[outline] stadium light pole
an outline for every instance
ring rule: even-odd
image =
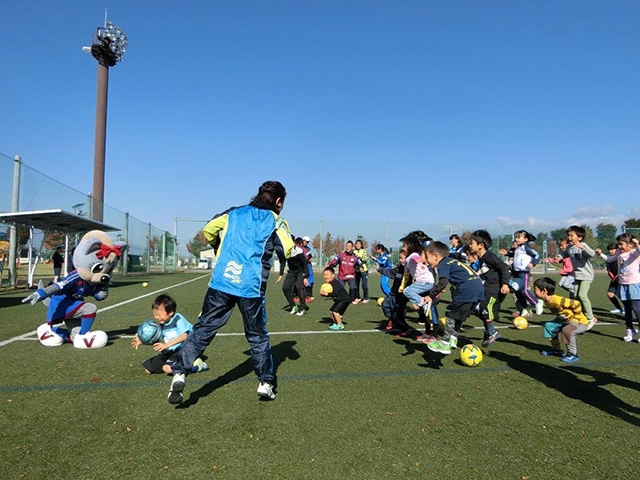
[[[106,20],[106,12],[104,27],[98,27],[91,47],[83,47],[83,51],[89,51],[98,62],[97,98],[96,109],[95,143],[94,150],[93,201],[91,216],[92,220],[103,221],[104,205],[104,191],[106,140],[107,110],[109,68],[114,66],[122,60],[128,41],[126,36],[122,30]]]

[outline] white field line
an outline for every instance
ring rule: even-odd
[[[198,280],[200,280],[205,276],[202,276],[174,285],[170,287],[157,290],[148,293],[104,308],[98,310],[98,313],[105,311],[131,303],[150,296],[156,295],[160,292],[173,288],[185,285]],[[23,340],[37,340],[37,338],[26,338],[36,335],[36,330],[29,332],[0,342],[0,347],[7,345],[16,341]]]
[[[329,330],[315,331],[291,331],[269,332],[269,336],[286,335],[316,335],[327,334],[332,335],[341,334],[386,333],[386,330],[374,329],[365,329],[361,330],[349,330],[333,331]],[[218,333],[215,337],[244,337],[244,333],[240,332],[235,333]],[[12,339],[10,341],[25,340],[37,340],[37,338],[25,338],[36,332],[31,332]],[[604,326],[621,325],[617,323],[599,321],[596,326]],[[513,327],[509,325],[501,325],[494,328],[499,329],[513,329]],[[471,327],[463,330],[464,331],[475,330],[482,330],[482,327]],[[133,338],[135,335],[121,335],[117,338]],[[542,328],[542,325],[530,325],[526,328]],[[0,342],[1,347],[6,342]]]

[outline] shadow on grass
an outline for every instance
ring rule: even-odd
[[[576,366],[552,366],[524,359],[517,356],[498,351],[491,351],[490,356],[504,363],[512,369],[521,373],[563,394],[567,397],[580,401],[635,426],[640,426],[640,408],[623,401],[602,386],[612,384],[622,386],[638,392],[640,388],[640,383],[621,378],[614,374]],[[577,375],[587,375],[592,377],[595,381],[584,381]],[[514,342],[523,344],[530,342]]]
[[[24,297],[0,297],[0,308],[10,307],[13,306],[20,305],[23,298],[27,296],[25,293]]]
[[[253,363],[251,358],[249,358],[229,371],[204,385],[202,387],[190,394],[188,399],[176,407],[176,409],[185,409],[197,404],[200,399],[207,396],[216,390],[232,382],[240,379],[252,373],[253,371]],[[287,360],[296,360],[300,358],[300,355],[294,347],[297,342],[293,341],[285,341],[273,346],[272,347],[272,354],[274,362],[274,366],[276,373],[279,366]],[[247,350],[244,354],[251,354]]]

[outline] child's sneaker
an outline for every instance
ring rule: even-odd
[[[427,302],[421,306],[422,309],[424,313],[428,318],[431,310],[432,302],[430,301],[431,302]]]
[[[365,304],[369,303],[370,300],[368,299],[364,299],[363,298],[362,303]]]
[[[209,368],[208,366],[201,358],[197,358],[193,363],[192,371],[193,373],[202,372],[210,369]]]
[[[312,296],[308,296],[310,297],[306,297],[305,301],[307,302],[305,303],[310,303],[314,301],[316,299]]]
[[[296,305],[292,307],[290,311],[290,314],[297,314],[299,310],[299,307]]]
[[[385,327],[385,330],[388,331],[393,330],[394,327],[392,319],[391,321],[390,319]]]
[[[543,300],[538,300],[537,305],[536,303],[535,310],[537,315],[541,315],[543,312],[544,303]]]
[[[609,313],[614,314],[619,314],[624,313],[619,309],[614,309],[609,311],[611,312]]]
[[[573,363],[579,361],[579,357],[576,355],[568,354],[566,355],[561,357],[560,359],[562,362],[569,363]]]
[[[180,404],[183,400],[183,391],[185,387],[185,374],[175,374],[172,380],[168,397],[168,402],[172,404]]]
[[[554,349],[546,349],[548,350],[543,350],[539,353],[544,356],[555,356],[562,357],[564,356],[564,352],[562,350]]]
[[[451,347],[450,343],[443,341],[438,341],[432,342],[427,344],[427,347],[432,351],[446,355],[452,354],[451,353]]]
[[[482,342],[482,346],[484,347],[488,347],[500,337],[499,333],[496,330],[494,333],[490,335]]]
[[[257,389],[257,393],[259,397],[264,398],[270,400],[274,400],[276,396],[273,387],[270,383],[265,382],[261,382],[258,387]]]
[[[360,301],[361,300],[357,298],[351,302],[353,305],[354,303],[354,305],[359,303]]]
[[[587,331],[592,329],[598,321],[598,319],[594,316],[589,322],[587,327]]]
[[[298,316],[303,316],[307,314],[308,310],[309,309],[299,309],[299,311],[295,314]]]
[[[427,344],[438,341],[438,337],[433,335],[425,334],[426,335],[421,335],[417,337],[416,338],[417,341]]]
[[[629,342],[633,341],[634,331],[635,330],[629,329],[626,330],[626,334],[623,338],[623,341],[628,342]]]
[[[339,324],[335,323],[331,325],[330,324],[329,329],[336,331],[345,329],[343,324]]]
[[[450,347],[456,349],[458,348],[458,338],[455,336],[451,336],[448,343],[449,343]]]

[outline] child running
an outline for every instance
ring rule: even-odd
[[[405,263],[406,267],[405,276],[410,275],[412,279],[412,283],[403,289],[403,293],[407,299],[411,302],[414,310],[419,310],[421,307],[426,316],[431,308],[431,301],[425,302],[423,299],[433,287],[435,283],[434,275],[426,261],[425,250],[418,238],[412,235],[408,235],[402,239],[404,248],[407,254]]]
[[[563,258],[560,254],[555,259],[549,258],[546,260],[551,263],[561,264],[561,269],[559,273],[561,277],[560,281],[558,282],[558,286],[569,292],[569,297],[573,299],[575,296],[575,290],[574,286],[575,280],[573,267],[570,257]],[[568,243],[568,239],[564,237],[557,240],[558,251],[562,251],[566,250]]]
[[[594,271],[591,259],[595,256],[595,252],[590,246],[583,242],[586,232],[584,227],[573,225],[566,230],[567,234],[568,246],[565,250],[559,252],[562,258],[570,258],[573,266],[575,279],[574,287],[575,289],[575,298],[581,303],[583,312],[589,321],[589,325],[587,331],[591,329],[598,320],[593,314],[591,303],[588,294],[592,282],[594,278]]]
[[[509,292],[509,266],[490,250],[492,243],[492,238],[486,230],[478,230],[471,233],[469,247],[470,253],[478,256],[479,266],[477,273],[483,281],[484,287],[484,298],[480,303],[479,313],[485,328],[484,339],[481,346],[487,347],[499,338],[499,334],[495,328],[494,321],[498,320],[502,302]]]
[[[607,262],[617,262],[618,266],[618,278],[619,284],[617,293],[624,306],[626,329],[626,336],[622,339],[626,342],[631,342],[636,331],[633,326],[633,315],[635,314],[637,323],[640,325],[640,248],[638,239],[631,234],[625,233],[617,236],[618,249],[613,256],[608,259]]]
[[[444,334],[442,340],[438,340],[427,343],[427,347],[432,351],[447,355],[451,353],[451,348],[457,348],[457,337],[461,326],[472,312],[477,303],[484,298],[484,289],[481,278],[466,264],[454,258],[448,257],[450,251],[445,244],[435,240],[427,246],[425,250],[426,260],[430,267],[436,270],[439,278],[438,283],[423,301],[429,302],[446,288],[447,284],[451,283],[454,287],[451,303],[447,307],[445,313],[446,321]]]
[[[618,279],[618,264],[617,260],[608,261],[610,257],[615,255],[617,250],[617,244],[612,243],[607,246],[608,256],[603,253],[600,249],[596,249],[596,254],[600,256],[606,263],[607,274],[610,278],[610,283],[607,292],[607,296],[615,308],[609,312],[612,314],[620,314],[625,317],[625,312],[618,299],[617,294],[619,282]]]
[[[332,330],[343,330],[344,326],[342,318],[348,307],[351,302],[351,299],[349,294],[344,287],[343,283],[336,279],[335,270],[331,267],[326,267],[323,272],[323,278],[324,282],[330,284],[333,290],[329,293],[321,288],[319,293],[323,296],[327,296],[333,298],[334,303],[330,309],[330,312],[333,322],[328,328]]]
[[[543,329],[543,336],[551,340],[551,349],[542,350],[541,354],[545,356],[559,356],[562,362],[570,363],[577,362],[579,358],[577,352],[576,335],[588,330],[588,321],[582,310],[580,302],[555,294],[555,282],[546,276],[534,281],[534,292],[556,316],[554,320],[545,323]],[[562,342],[568,347],[566,356],[561,347],[558,337],[562,331]]]
[[[527,308],[529,306],[535,307],[536,314],[541,314],[543,307],[542,301],[538,301],[529,289],[532,268],[539,262],[540,257],[537,251],[530,247],[528,243],[536,241],[536,237],[525,230],[520,230],[514,233],[515,239],[513,244],[517,245],[513,252],[512,275],[509,285],[516,297],[516,305],[517,311],[513,316],[522,316],[527,317],[531,315]],[[501,249],[500,253],[504,255],[508,255],[507,250]]]

